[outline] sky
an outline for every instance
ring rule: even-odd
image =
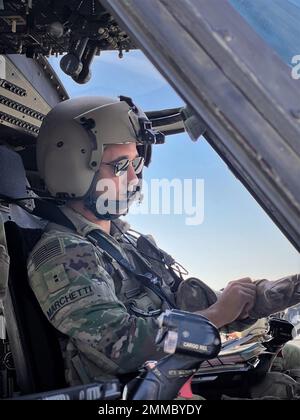
[[[300,0],[229,0],[230,2],[265,41],[275,49],[280,57],[290,65],[293,56],[300,53],[299,43],[300,31],[299,21],[300,19]]]
[[[151,166],[144,170],[144,179],[149,184],[152,178],[181,179],[190,179],[195,187],[196,179],[204,180],[204,215],[202,224],[191,226],[186,224],[187,215],[166,214],[129,214],[126,218],[135,230],[152,234],[159,246],[170,254],[188,270],[190,276],[197,276],[211,286],[217,289],[224,287],[228,281],[248,276],[254,279],[265,278],[273,280],[289,274],[300,272],[300,258],[298,253],[218,156],[203,138],[193,143],[186,133],[167,137],[165,145],[154,145]],[[50,62],[56,71],[71,97],[95,95],[115,97],[123,95],[132,97],[137,104],[147,111],[175,107],[184,105],[182,101],[164,79],[140,51],[133,51],[124,54],[124,59],[119,59],[116,52],[103,52],[94,61],[92,68],[92,79],[85,85],[78,85],[59,69],[59,58],[51,58]]]

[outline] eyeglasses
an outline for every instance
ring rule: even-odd
[[[106,164],[104,165],[112,166],[114,169],[114,175],[118,177],[126,173],[129,167],[129,164],[132,163],[133,168],[135,172],[135,174],[139,174],[142,170],[144,165],[144,158],[142,157],[136,157],[135,159],[131,160],[124,158],[116,162],[101,162],[101,164]]]

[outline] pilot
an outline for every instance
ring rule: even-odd
[[[257,299],[257,284],[249,278],[240,279],[229,283],[222,293],[218,294],[196,278],[184,279],[174,271],[174,259],[157,246],[151,235],[133,235],[127,222],[120,219],[140,193],[143,167],[149,160],[149,143],[162,142],[164,136],[153,129],[145,114],[128,98],[82,97],[68,100],[57,105],[44,119],[37,142],[37,157],[38,169],[50,196],[58,199],[61,217],[47,225],[43,236],[32,251],[28,260],[28,269],[30,285],[47,319],[57,329],[64,356],[67,383],[74,385],[134,374],[145,361],[161,358],[164,354],[155,341],[158,328],[156,321],[159,314],[166,309],[174,307],[203,314],[219,328],[245,328],[255,321],[262,305],[266,308],[263,298]]]

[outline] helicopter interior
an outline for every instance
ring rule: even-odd
[[[18,392],[22,395],[30,395],[34,393],[47,391],[47,399],[51,396],[48,391],[62,389],[66,386],[64,379],[62,360],[57,338],[41,311],[27,283],[26,260],[29,252],[40,237],[48,214],[31,215],[35,207],[32,197],[36,195],[33,191],[38,191],[41,197],[45,193],[43,184],[38,175],[35,159],[35,143],[40,124],[47,113],[56,103],[67,98],[67,94],[45,59],[41,57],[37,60],[18,55],[2,56],[6,76],[1,85],[1,123],[0,127],[1,141],[0,151],[1,171],[0,193],[2,198],[0,208],[3,241],[2,246],[5,261],[9,255],[10,262],[8,272],[3,262],[2,281],[7,277],[7,287],[3,286],[1,309],[1,398],[10,397]],[[108,384],[96,384],[74,390],[69,388],[64,395],[68,398],[78,399],[84,392],[102,399],[120,397],[119,385],[116,381]],[[184,129],[179,109],[149,112],[149,117],[155,125],[160,127],[165,131],[175,132]],[[28,196],[28,200],[14,201]]]
[[[1,307],[1,398],[7,398],[16,393],[16,387],[22,395],[62,388],[66,385],[63,376],[63,367],[59,348],[53,332],[44,318],[27,285],[26,262],[28,252],[41,235],[43,223],[41,218],[29,214],[26,210],[32,211],[35,203],[29,199],[23,203],[25,210],[10,201],[33,194],[26,185],[38,190],[43,195],[43,186],[38,176],[35,157],[35,141],[43,118],[56,103],[68,99],[68,94],[45,57],[65,53],[62,68],[79,83],[85,83],[88,79],[89,67],[94,56],[102,50],[117,49],[121,57],[122,52],[134,48],[133,43],[108,12],[97,2],[17,2],[7,2],[0,10],[0,62],[1,72],[0,76],[1,162],[1,195],[9,197],[8,201],[1,200],[0,210],[2,221],[2,230],[10,261],[9,269],[6,273],[8,281]],[[171,134],[184,131],[180,108],[167,110],[151,111],[147,114],[153,125],[165,133]],[[101,388],[96,384],[97,393],[92,387],[98,396],[113,398],[119,396],[118,383],[113,383]],[[43,362],[39,359],[43,348]],[[77,394],[84,390],[75,390],[75,399]],[[45,362],[46,352],[49,356]]]
[[[48,214],[39,212],[33,214],[35,206],[34,195],[44,195],[44,186],[38,175],[35,154],[35,142],[43,119],[50,109],[59,102],[68,99],[68,94],[47,60],[50,55],[62,55],[61,69],[78,83],[87,83],[91,76],[90,66],[94,57],[105,50],[117,50],[121,58],[129,50],[137,48],[136,36],[131,36],[134,30],[128,31],[105,5],[111,3],[93,0],[47,1],[24,0],[0,2],[0,194],[2,198],[0,205],[1,226],[0,233],[1,278],[0,331],[0,398],[44,392],[49,398],[63,395],[67,398],[82,399],[86,398],[113,399],[120,397],[120,384],[116,381],[104,384],[86,384],[80,388],[57,391],[66,388],[60,351],[52,329],[44,317],[27,283],[26,259],[29,252],[40,236]],[[188,106],[184,109],[175,108],[145,112],[154,126],[168,136],[186,130],[194,140],[209,129],[201,118]],[[292,228],[288,228],[294,243],[300,245],[295,222]],[[211,131],[208,137],[218,152],[223,150]],[[237,175],[237,170],[232,164],[229,153],[224,151],[224,159]],[[278,179],[265,169],[261,172]],[[275,215],[274,207],[270,206],[271,217]],[[293,212],[297,200],[291,200]],[[20,198],[27,198],[20,208]],[[251,178],[245,173],[245,183]],[[41,348],[43,348],[43,356],[41,361]],[[271,200],[266,200],[265,208]],[[290,217],[289,222],[293,221],[295,217]]]

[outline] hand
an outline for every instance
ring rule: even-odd
[[[256,286],[249,277],[229,282],[216,303],[204,311],[199,312],[205,316],[219,328],[232,322],[239,319],[244,319],[248,317],[249,313],[254,305],[256,296]]]

